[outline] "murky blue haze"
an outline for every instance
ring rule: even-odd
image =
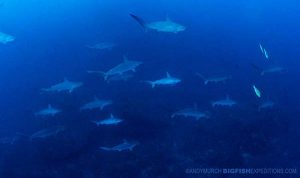
[[[0,178],[102,178],[199,177],[219,177],[232,178],[247,177],[241,173],[218,174],[195,172],[201,168],[288,168],[297,169],[300,165],[299,119],[300,113],[300,59],[299,55],[300,39],[300,2],[296,0],[281,1],[277,0],[189,0],[185,1],[175,0],[85,0],[1,0],[0,13],[0,32],[14,38],[9,41],[0,35]],[[110,76],[105,80],[101,73],[88,73],[88,71],[107,71],[123,62],[123,56],[127,56],[128,60],[143,62],[133,70]],[[176,33],[161,31],[165,26],[157,30],[149,28],[147,24],[157,21],[172,22],[182,25],[184,29]],[[65,80],[83,83],[72,91],[53,92],[44,90]],[[101,109],[81,110],[84,105],[95,98],[112,100],[112,104]],[[153,87],[147,82],[165,78],[167,72],[182,81],[176,84],[166,83]],[[296,178],[299,174],[251,174],[246,176],[265,177]],[[93,123],[111,116],[123,119],[119,124],[107,125]],[[113,147],[122,143],[133,144],[131,149],[119,150]],[[40,111],[47,108],[60,110],[57,114],[44,115]],[[97,49],[94,44],[114,44],[108,49]],[[130,14],[144,20],[145,24],[139,24]],[[214,76],[229,77],[223,81],[213,80]],[[117,80],[121,77],[130,77],[126,80]],[[177,112],[189,107],[184,113]],[[228,98],[235,104],[230,106]],[[278,68],[270,72],[265,70]]]

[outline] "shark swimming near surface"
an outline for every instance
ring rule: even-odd
[[[202,118],[208,118],[210,117],[208,112],[204,112],[198,109],[197,105],[195,105],[195,106],[191,108],[187,108],[177,111],[171,115],[171,118],[179,117],[194,118],[197,120],[201,119]]]
[[[233,77],[229,76],[226,76],[212,77],[207,78],[202,75],[203,74],[197,73],[195,74],[200,77],[204,82],[205,86],[206,85],[210,83],[225,83],[226,81],[231,79]]]
[[[181,82],[181,79],[173,77],[167,72],[166,73],[166,77],[153,81],[145,81],[150,84],[152,88],[155,88],[155,86],[162,85],[168,85],[173,86]]]
[[[88,71],[88,73],[97,73],[103,75],[104,79],[107,80],[111,77],[117,75],[121,75],[125,73],[130,71],[135,72],[137,67],[141,65],[143,63],[139,61],[127,60],[129,59],[125,56],[123,56],[123,62],[112,68],[106,72],[98,71]]]
[[[35,113],[36,116],[54,116],[62,111],[58,109],[53,107],[49,104],[47,108],[41,110]]]
[[[112,147],[100,147],[100,149],[107,151],[119,151],[119,152],[127,150],[130,151],[132,151],[134,147],[136,147],[139,143],[136,141],[131,141],[123,140],[123,143],[117,145]]]
[[[177,23],[173,21],[168,18],[165,19],[167,20],[160,21],[156,21],[148,23],[147,23],[141,18],[133,14],[129,14],[132,18],[140,24],[145,30],[145,31],[152,30],[160,32],[175,33],[175,34],[179,32],[185,31],[186,27]]]
[[[80,87],[84,84],[81,82],[75,82],[69,81],[69,80],[65,78],[63,82],[56,84],[48,88],[47,88],[42,89],[42,91],[50,92],[54,92],[69,91],[67,92],[72,93],[74,90],[75,89]]]
[[[2,32],[0,32],[0,43],[5,44],[10,43],[8,42],[13,42],[15,39],[15,37],[4,33]]]
[[[237,102],[233,100],[227,95],[225,99],[221,99],[216,101],[211,102],[212,107],[220,106],[225,107],[231,107],[237,104]]]
[[[102,99],[101,100],[96,97],[95,97],[93,101],[87,103],[80,108],[80,110],[87,110],[98,109],[98,108],[102,110],[103,110],[103,108],[107,106],[112,104],[112,100],[108,100]]]
[[[123,121],[124,120],[116,117],[112,114],[111,113],[110,117],[105,119],[96,121],[91,121],[94,123],[98,126],[101,125],[117,125]]]

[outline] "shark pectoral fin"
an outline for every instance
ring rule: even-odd
[[[139,23],[137,24],[139,24],[145,29],[146,29],[146,25],[145,21],[141,18],[135,15],[130,13],[129,15],[136,21]]]
[[[155,88],[155,83],[152,82],[151,84],[151,88]]]
[[[103,75],[105,81],[109,80],[108,79],[108,75],[106,74]]]

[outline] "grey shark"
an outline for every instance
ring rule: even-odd
[[[0,32],[0,43],[5,44],[10,43],[8,42],[13,42],[15,39],[15,37],[4,33],[2,32]]]
[[[35,113],[36,116],[54,116],[62,111],[58,109],[53,107],[49,104],[47,108],[41,110]]]
[[[121,81],[126,81],[133,77],[134,76],[129,70],[128,72],[122,73],[121,74],[108,76],[105,81],[108,83],[112,82]],[[104,72],[100,71],[87,71],[88,73],[93,74],[98,74],[103,75]]]
[[[112,104],[112,100],[107,100],[101,99],[101,100],[96,97],[95,97],[93,101],[87,103],[80,108],[80,110],[87,110],[98,109],[98,108],[102,110],[103,110],[103,108],[107,106]]]
[[[227,95],[228,96],[224,99],[222,99],[215,101],[211,102],[212,106],[214,107],[218,106],[227,107],[231,107],[237,104],[237,102],[233,100]]]
[[[115,43],[107,42],[100,42],[102,43],[98,43],[93,45],[87,45],[86,47],[91,49],[104,50],[112,50],[112,47],[113,49],[116,45]]]
[[[162,85],[169,85],[173,86],[181,82],[181,79],[173,77],[172,77],[167,71],[166,76],[167,77],[163,78],[153,81],[148,81],[146,82],[150,84],[152,88],[155,88],[155,86]]]
[[[138,22],[146,31],[148,30],[152,30],[160,32],[172,33],[176,33],[180,32],[185,31],[186,27],[175,22],[174,22],[168,18],[166,20],[160,21],[156,21],[148,23],[147,23],[141,18],[133,14],[129,14],[132,18]]]
[[[274,73],[282,73],[287,71],[285,68],[278,66],[274,67],[271,67],[262,71],[261,74],[262,75]]]
[[[266,109],[272,109],[274,107],[275,103],[274,102],[270,100],[267,100],[263,102],[259,105],[258,110],[260,111]]]
[[[139,61],[127,60],[129,59],[125,56],[123,56],[124,61],[111,69],[106,72],[98,71],[88,71],[88,73],[98,73],[102,74],[105,80],[106,80],[111,77],[117,75],[121,75],[127,72],[131,71],[135,72],[136,68],[142,64],[143,63]]]
[[[209,83],[225,83],[226,81],[231,79],[233,77],[229,76],[226,76],[212,77],[207,78],[202,75],[203,74],[197,73],[195,74],[200,77],[204,82],[205,86],[206,85]]]
[[[200,110],[199,110],[197,106],[195,106],[191,108],[186,108],[178,111],[172,114],[171,117],[172,118],[178,117],[195,118],[197,120],[201,119],[202,118],[208,118],[210,117],[208,112],[204,112]]]
[[[63,82],[59,83],[49,87],[50,88],[46,88],[42,89],[42,91],[51,92],[55,92],[68,91],[70,93],[74,91],[74,89],[81,87],[84,84],[81,82],[75,82],[69,81],[69,80],[65,78]]]
[[[100,149],[107,151],[119,151],[119,152],[127,150],[130,151],[132,151],[134,147],[136,147],[139,143],[136,141],[131,141],[123,140],[123,143],[117,145],[112,147],[100,147]]]
[[[4,137],[0,138],[0,144],[8,144],[12,145],[13,144],[20,139],[20,136],[13,136],[11,137]]]
[[[45,138],[57,135],[59,133],[65,130],[65,127],[61,126],[56,126],[54,127],[48,128],[40,130],[32,134],[30,137],[31,140],[39,138]]]
[[[110,117],[105,119],[96,121],[91,121],[94,123],[98,126],[101,125],[117,125],[123,121],[124,120],[113,116],[113,114],[111,114]]]

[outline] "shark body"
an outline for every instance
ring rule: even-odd
[[[74,89],[81,87],[83,85],[82,82],[75,82],[69,81],[69,80],[65,78],[63,82],[53,85],[48,88],[41,89],[43,90],[41,91],[51,92],[55,92],[68,91],[70,93],[74,91]]]
[[[267,109],[272,109],[274,107],[275,103],[273,101],[269,100],[263,102],[259,105],[258,109],[259,111]]]
[[[173,86],[181,82],[181,79],[173,77],[167,72],[166,75],[166,77],[153,81],[146,81],[150,84],[152,88],[155,88],[155,86],[162,85],[168,85]]]
[[[210,117],[208,113],[209,112],[204,112],[198,109],[198,108],[195,104],[195,106],[191,108],[187,108],[180,110],[176,112],[171,115],[171,118],[179,117],[192,118],[196,118],[194,119],[198,120],[202,118],[208,118]]]
[[[137,67],[141,65],[143,63],[139,61],[128,60],[126,56],[123,57],[124,61],[123,62],[112,68],[106,72],[98,71],[88,71],[88,73],[98,73],[102,75],[103,75],[104,79],[107,80],[111,77],[118,75],[123,75],[125,73],[130,71],[135,72]]]
[[[233,100],[228,96],[224,99],[222,99],[215,101],[214,101],[210,104],[214,107],[218,106],[225,107],[231,107],[237,104],[237,102]]]
[[[119,151],[119,152],[127,150],[130,151],[132,151],[134,147],[136,147],[139,143],[135,141],[131,141],[123,140],[123,143],[117,145],[112,147],[100,147],[100,149],[107,151]]]
[[[0,43],[5,44],[10,43],[8,42],[13,42],[15,39],[15,37],[4,33],[2,32],[0,32]]]
[[[233,77],[229,76],[226,76],[212,77],[207,78],[202,75],[203,74],[197,73],[195,74],[200,77],[204,82],[205,86],[206,85],[210,83],[225,83],[226,81],[231,79]]]
[[[39,138],[46,138],[56,135],[61,132],[65,130],[65,127],[61,126],[56,126],[54,127],[48,128],[40,130],[32,134],[30,137],[31,140]]]
[[[58,109],[53,107],[49,104],[47,108],[41,110],[35,113],[36,116],[54,116],[62,111]]]
[[[173,21],[168,18],[166,20],[160,21],[156,21],[148,23],[147,23],[141,18],[133,14],[130,14],[130,16],[140,24],[146,31],[148,30],[152,30],[160,32],[172,33],[176,33],[180,32],[185,31],[186,27],[177,23]]]
[[[266,69],[261,72],[261,75],[269,74],[274,73],[282,73],[287,71],[285,68],[277,66],[278,67],[273,67]]]
[[[102,120],[96,121],[91,121],[94,123],[98,126],[101,125],[117,125],[123,121],[124,120],[113,116],[113,114],[111,114],[110,117]]]
[[[99,108],[99,109],[103,110],[103,108],[107,106],[112,104],[112,100],[105,100],[103,99],[101,100],[96,97],[95,97],[93,101],[87,103],[80,108],[80,110],[90,110]]]
[[[112,50],[112,47],[113,49],[116,45],[115,43],[107,42],[101,42],[103,43],[99,43],[92,45],[87,45],[86,47],[91,49],[104,50]]]

